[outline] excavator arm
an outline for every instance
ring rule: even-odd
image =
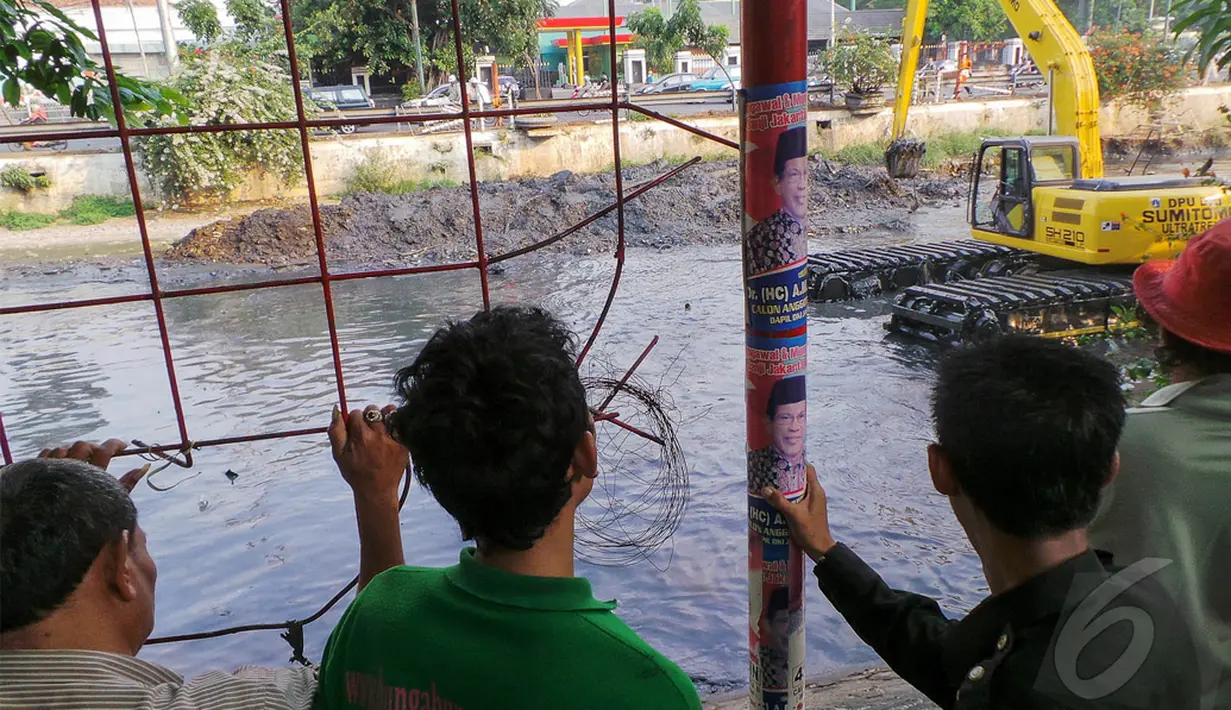
[[[913,93],[929,0],[909,0],[903,23],[902,47],[895,93],[894,114],[892,127],[891,140],[895,141],[904,137],[907,117]]]
[[[1082,38],[1052,0],[999,0],[1001,6],[1037,66],[1048,78],[1052,94],[1057,133],[1077,137],[1080,146],[1083,178],[1103,177],[1103,163],[1099,127],[1099,92],[1093,62]],[[903,24],[902,54],[896,91],[892,135],[894,141],[903,138],[916,73],[929,0],[909,0]]]

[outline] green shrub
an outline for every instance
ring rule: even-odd
[[[87,195],[75,197],[70,207],[60,212],[59,217],[68,220],[76,225],[91,225],[103,223],[108,219],[135,216],[135,208],[131,200],[108,196]]]
[[[0,184],[25,193],[29,193],[36,189],[45,189],[51,186],[51,181],[44,171],[36,167],[22,163],[8,165],[0,173]]]
[[[385,152],[378,148],[365,149],[363,159],[357,164],[346,182],[345,193],[363,192],[389,193],[395,185],[399,182],[398,175],[400,168]]]
[[[158,135],[137,140],[145,171],[160,190],[164,201],[172,205],[223,200],[246,180],[251,171],[260,169],[290,187],[302,178],[303,166],[298,133],[293,130],[255,130],[251,131]],[[169,85],[184,96],[189,105],[188,120],[195,125],[209,125],[293,121],[297,116],[290,76],[283,66],[250,53],[226,49],[213,49],[185,53],[182,70],[174,76]],[[160,125],[173,125],[167,118]]]
[[[447,179],[435,179],[419,181],[406,177],[402,166],[390,158],[386,152],[378,148],[364,150],[364,158],[357,164],[346,182],[344,194],[367,192],[396,195],[443,187],[457,187],[457,182]]]
[[[986,127],[974,132],[953,132],[934,135],[926,139],[927,149],[924,159],[924,164],[929,167],[935,167],[950,159],[967,159],[977,151],[985,138],[1010,135],[1010,133],[998,128]],[[884,163],[884,153],[888,145],[888,141],[883,140],[866,143],[853,144],[833,152],[820,151],[823,156],[836,162],[852,165],[878,165]]]
[[[877,39],[866,33],[846,34],[839,43],[825,51],[822,56],[822,67],[832,78],[836,85],[856,94],[867,94],[881,91],[883,86],[893,81],[897,71],[897,63],[888,42]]]
[[[884,162],[884,153],[888,143],[883,141],[848,145],[827,156],[834,161],[851,165],[876,165]]]
[[[48,226],[57,220],[55,215],[40,213],[31,213],[14,210],[0,211],[0,226],[13,231],[22,231],[36,229]]]
[[[1100,96],[1103,101],[1118,99],[1149,109],[1157,109],[1164,99],[1188,84],[1190,68],[1175,45],[1164,42],[1162,36],[1103,29],[1095,32],[1089,37],[1088,43],[1098,78]]]

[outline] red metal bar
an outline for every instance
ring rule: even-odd
[[[618,208],[619,202],[609,205],[579,222],[565,229],[546,239],[516,250],[487,259],[489,264],[496,263],[517,257],[555,243],[595,222]],[[696,157],[643,184],[624,196],[624,203],[637,197],[656,186],[677,175],[685,169],[700,162],[700,158]]]
[[[738,143],[685,123],[663,114],[628,102],[620,103],[621,108],[634,111],[707,139],[733,149],[739,150]]]
[[[207,295],[320,283],[320,276],[313,276],[238,284],[162,291],[162,299]],[[111,305],[153,300],[152,294],[135,294],[113,297],[16,306],[0,308],[0,315],[6,315]],[[477,261],[445,264],[332,274],[329,279],[333,282],[390,276],[396,276],[453,271],[474,268],[478,265]]]
[[[619,419],[612,418],[608,421],[622,428],[661,446],[665,445],[665,442],[659,437],[644,431]]]
[[[589,338],[576,359],[579,366],[594,344],[614,301],[622,274],[625,260],[625,223],[620,126],[619,115],[620,103],[618,95],[618,61],[617,44],[613,41],[610,45],[610,59],[612,75],[612,87],[610,107],[612,116],[613,150],[615,178],[617,226],[616,266],[612,282],[606,300]],[[611,36],[615,36],[616,30],[615,0],[608,0],[608,17]]]
[[[256,123],[210,124],[129,128],[129,136],[140,136],[284,129],[297,129],[301,125],[297,120]],[[422,123],[445,120],[458,120],[464,118],[464,113],[438,112],[379,116],[306,119],[304,123],[310,128],[335,128],[348,125],[360,126],[405,123]],[[584,110],[601,111],[609,108],[608,101],[581,101],[559,106],[488,109],[469,112],[471,118],[494,118],[547,113],[569,113]],[[119,134],[116,129],[87,129],[83,130],[50,130],[42,132],[24,131],[17,133],[0,134],[0,144],[60,139],[80,139],[118,138]],[[646,112],[633,104],[622,104],[623,107]],[[713,138],[721,142],[726,139]],[[665,119],[670,123],[675,119]]]
[[[42,304],[34,304],[6,307],[0,308],[0,315],[7,315],[90,307],[120,304],[153,300],[152,294],[145,293],[122,296],[57,302]]]
[[[612,390],[602,404],[597,408],[600,413],[604,412],[619,391],[627,382],[643,362],[659,341],[659,336],[656,335],[630,367],[618,383]]]
[[[459,0],[452,0],[452,21],[458,70],[457,74],[460,84],[462,100],[463,128],[467,153],[467,165],[470,182],[469,186],[471,195],[481,290],[484,310],[490,309],[490,297],[488,281],[487,258],[485,251],[482,228],[482,221],[478,191],[470,107],[468,82],[461,36],[460,13]]]
[[[182,401],[180,397],[164,310],[160,296],[160,288],[141,197],[134,159],[127,127],[125,112],[107,39],[100,6],[98,0],[91,0],[97,28],[97,35],[103,56],[116,122],[122,149],[139,231],[164,358],[181,443],[187,443],[189,439]]]
[[[347,407],[341,356],[330,282],[324,237],[310,151],[309,135],[300,79],[300,74],[293,34],[289,0],[280,0],[281,11],[291,73],[291,82],[295,100],[302,155],[305,171],[311,215],[318,254],[319,272],[328,326],[337,390],[340,406],[345,411]]]
[[[0,454],[2,454],[5,466],[13,463],[13,461],[6,434],[3,422],[3,413],[0,411]]]

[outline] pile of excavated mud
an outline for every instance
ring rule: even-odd
[[[432,189],[401,195],[358,193],[321,209],[328,258],[336,262],[378,265],[440,263],[475,259],[476,254],[470,190],[464,186]],[[739,242],[738,162],[727,161],[698,164],[625,205],[625,235],[629,246],[667,247]],[[613,174],[582,175],[565,171],[549,177],[480,183],[479,190],[485,249],[492,257],[542,240],[615,202]],[[810,165],[810,233],[817,236],[894,224],[920,206],[960,198],[965,192],[964,180],[952,178],[925,178],[893,182],[881,167],[842,166],[814,156]],[[223,220],[194,230],[167,251],[168,259],[287,265],[315,259],[315,238],[308,207],[262,209],[236,220]],[[614,248],[617,224],[615,211],[553,245],[548,250],[585,254]],[[624,182],[626,192],[672,167],[658,163],[625,169]]]

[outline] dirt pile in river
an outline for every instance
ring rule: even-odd
[[[470,189],[462,187],[432,189],[401,195],[358,193],[321,209],[327,252],[331,261],[377,265],[399,265],[470,260],[476,257]],[[737,243],[739,236],[738,162],[726,161],[697,164],[625,205],[625,233],[628,245],[664,248],[686,245]],[[480,183],[479,195],[486,252],[494,256],[538,242],[614,203],[613,174],[582,175],[565,171],[549,177]],[[923,178],[900,182],[889,179],[882,167],[843,166],[815,156],[810,162],[811,231],[815,237],[894,224],[919,206],[958,198],[964,194],[965,181],[951,178]],[[223,220],[194,230],[167,251],[169,259],[283,265],[314,260],[315,238],[308,207],[262,209],[237,220]],[[616,239],[617,219],[614,211],[551,246],[550,250],[584,254],[613,249]],[[662,162],[624,170],[625,192],[671,168]]]

